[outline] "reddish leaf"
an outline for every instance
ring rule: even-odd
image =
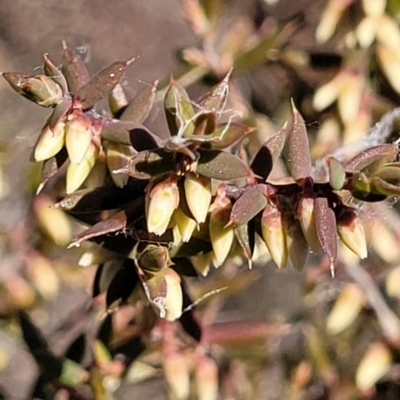
[[[267,200],[266,193],[267,188],[265,184],[260,184],[245,189],[244,193],[236,201],[233,206],[230,218],[229,224],[236,226],[239,225],[245,224],[258,214],[262,210],[264,209],[268,202]]]
[[[307,130],[303,119],[292,100],[292,125],[287,137],[287,161],[288,167],[294,180],[298,180],[306,178],[312,175],[312,167]]]
[[[67,81],[70,93],[76,94],[78,90],[89,82],[90,78],[88,71],[85,64],[79,56],[74,53],[71,49],[67,47],[65,43],[63,43],[64,51],[63,56],[62,71]]]
[[[358,154],[347,162],[344,167],[347,173],[353,173],[357,170],[360,170],[364,168],[371,162],[375,160],[380,159],[384,157],[387,158],[386,162],[393,161],[398,152],[396,143],[390,143],[372,147]]]
[[[50,129],[54,129],[55,127],[60,121],[64,120],[66,116],[70,110],[72,105],[72,101],[70,97],[64,97],[54,108],[52,113],[48,121]]]
[[[115,62],[101,71],[88,82],[84,86],[80,87],[76,94],[80,99],[83,109],[87,109],[92,107],[99,101],[106,97],[120,81],[129,65],[134,61],[134,58],[126,61],[119,61]]]
[[[209,140],[207,140],[201,144],[201,148],[208,149],[221,150],[231,146],[239,142],[250,133],[254,131],[254,128],[244,125],[237,123],[226,123],[219,125],[209,138]]]
[[[328,257],[332,268],[336,260],[337,256],[337,237],[336,220],[334,212],[329,206],[327,198],[316,198],[314,207],[315,211],[315,219],[317,230],[317,234],[323,250]]]

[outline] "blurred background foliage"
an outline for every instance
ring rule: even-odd
[[[64,249],[83,228],[60,211],[49,207],[53,200],[44,196],[34,198],[39,171],[28,159],[47,112],[19,99],[1,80],[0,147],[0,251],[0,390],[4,398],[107,399],[149,398],[170,399],[396,399],[400,397],[400,282],[400,221],[395,203],[354,204],[365,222],[370,257],[362,261],[341,247],[334,280],[330,277],[328,260],[310,254],[306,268],[299,273],[292,268],[278,270],[265,254],[249,270],[243,260],[233,258],[207,276],[186,279],[192,300],[213,292],[194,309],[204,331],[200,345],[186,337],[174,322],[138,320],[138,311],[132,306],[122,307],[105,317],[103,297],[91,299],[96,260],[89,257],[90,246]],[[66,41],[81,54],[92,74],[113,61],[140,55],[124,77],[124,88],[132,95],[156,79],[160,80],[158,100],[171,75],[196,98],[233,68],[228,107],[238,111],[249,124],[258,128],[249,136],[248,148],[253,152],[287,120],[292,97],[307,124],[314,162],[331,153],[342,161],[373,145],[398,139],[400,86],[400,3],[396,0],[303,0],[295,2],[288,0],[185,0],[118,2],[97,1],[95,7],[87,2],[31,2],[22,0],[0,3],[0,50],[2,71],[15,70],[33,71],[42,62],[40,54],[49,53],[57,64],[61,59],[61,41]],[[161,102],[156,103],[145,125],[164,138],[167,131]],[[25,336],[31,331],[30,353],[24,344],[21,326]],[[48,366],[44,379],[35,361]],[[47,390],[40,378],[53,382]]]

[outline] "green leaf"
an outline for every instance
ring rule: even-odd
[[[254,131],[254,128],[242,124],[236,123],[225,123],[219,125],[210,136],[207,137],[205,141],[201,143],[200,147],[206,149],[221,150],[231,146],[239,142],[244,138],[250,133]]]
[[[253,218],[260,212],[265,208],[268,202],[266,196],[267,186],[263,184],[259,184],[254,186],[246,188],[243,194],[238,198],[234,204],[230,215],[230,219],[229,224],[236,226],[244,224],[248,222]]]
[[[167,152],[161,148],[156,150],[143,151],[134,156],[130,161],[127,170],[130,176],[134,177],[138,179],[150,179],[173,171],[175,168],[174,158],[173,153]]]
[[[64,97],[54,108],[52,113],[48,121],[50,129],[54,129],[57,124],[65,118],[67,114],[70,110],[72,105],[72,102],[70,97]]]
[[[235,234],[238,241],[240,245],[243,250],[245,257],[251,262],[254,250],[255,242],[255,232],[254,221],[248,221],[250,222],[237,226],[235,229]]]
[[[379,194],[387,196],[398,196],[400,193],[400,187],[387,182],[379,177],[374,177],[372,178],[371,179],[371,192],[377,194]]]
[[[196,168],[196,173],[207,177],[225,181],[233,180],[245,177],[249,175],[249,171],[247,167],[239,158],[232,154],[218,150],[199,150],[200,156]]]
[[[76,96],[80,99],[82,106],[84,110],[92,107],[99,101],[108,96],[114,88],[120,81],[129,65],[134,61],[134,58],[126,61],[119,61],[115,62],[101,71],[96,75],[76,92]]]
[[[59,85],[62,90],[63,95],[67,94],[68,92],[68,88],[66,80],[64,76],[61,72],[50,60],[46,54],[44,54],[44,71],[46,75]]]
[[[232,68],[227,74],[223,80],[209,90],[202,98],[199,103],[199,106],[202,113],[215,113],[220,115],[223,111],[226,103],[229,91],[229,80],[232,73]]]
[[[136,95],[129,103],[125,109],[124,109],[120,118],[123,121],[130,121],[134,122],[141,123],[147,118],[154,103],[155,97],[158,82],[159,81],[155,80],[152,85],[147,86]]]
[[[171,137],[177,135],[184,125],[186,127],[182,133],[182,137],[189,137],[193,135],[194,127],[193,119],[195,115],[195,112],[188,95],[185,89],[180,85],[174,81],[171,81],[170,83],[164,99],[164,109]]]
[[[327,163],[329,172],[329,182],[331,187],[336,190],[340,190],[342,189],[345,182],[346,176],[345,170],[341,163],[336,159],[333,157],[329,157],[326,159]]]
[[[114,118],[119,118],[129,103],[130,99],[125,89],[122,85],[118,83],[111,92],[108,97],[108,102],[110,110]]]

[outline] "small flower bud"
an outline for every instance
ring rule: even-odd
[[[345,245],[362,259],[366,258],[368,253],[365,233],[363,225],[361,221],[357,216],[354,211],[350,210],[345,212],[341,215],[337,217],[337,231],[341,239]]]
[[[44,75],[39,75],[33,78],[28,78],[21,81],[20,86],[25,95],[30,99],[40,105],[46,107],[52,107],[56,105],[63,97],[62,90],[59,85],[54,82],[51,78]]]
[[[342,288],[341,293],[337,299],[333,308],[329,314],[327,320],[327,331],[331,334],[339,334],[352,324],[359,314],[363,307],[366,301],[364,295],[358,286],[354,284],[348,283]]]
[[[318,238],[315,220],[314,203],[314,199],[309,197],[300,199],[299,205],[297,211],[297,215],[303,232],[308,244],[311,248],[313,252],[318,253],[322,252],[322,248],[320,242]]]
[[[164,374],[170,390],[171,398],[178,400],[185,400],[189,398],[190,394],[190,376],[189,372],[188,365],[186,358],[182,352],[168,352],[162,357],[163,363],[163,368]]]
[[[210,214],[209,233],[214,254],[216,267],[222,265],[229,253],[235,236],[233,226],[226,226],[229,222],[232,208],[232,203],[223,193],[219,193],[217,197],[210,208],[211,216]]]
[[[181,281],[179,276],[173,269],[169,268],[164,272],[167,288],[167,292],[165,300],[165,309],[166,313],[164,318],[169,321],[174,321],[180,318],[182,314],[183,306],[183,297],[182,290],[180,282]]]
[[[382,343],[372,343],[367,349],[356,371],[356,383],[358,388],[363,391],[373,388],[377,381],[385,375],[389,369],[392,362],[392,356],[387,346]]]
[[[196,362],[195,368],[194,372],[198,398],[200,400],[216,400],[218,397],[218,368],[214,360],[204,355]]]
[[[83,160],[79,164],[71,163],[67,166],[66,183],[66,190],[67,194],[70,194],[77,190],[81,186],[88,176],[92,169],[95,163],[99,153],[99,148],[95,144],[91,142]]]
[[[65,134],[66,146],[70,160],[72,164],[77,164],[81,163],[85,156],[90,146],[92,136],[91,123],[89,119],[82,113],[78,112],[79,113],[74,113],[69,116],[65,128]]]
[[[206,219],[210,204],[212,195],[211,192],[211,186],[210,179],[206,177],[198,176],[194,174],[186,174],[184,182],[184,187],[186,199],[189,208],[195,219],[198,223],[203,223]]]
[[[150,233],[154,233],[157,235],[162,235],[167,229],[174,210],[179,206],[179,191],[177,183],[177,179],[175,176],[171,176],[163,181],[156,184],[148,190],[147,199],[147,228]]]
[[[34,155],[34,160],[38,162],[43,161],[49,159],[54,156],[63,148],[65,141],[65,122],[58,122],[55,127],[52,131],[47,123],[41,133],[35,146]]]
[[[175,211],[174,215],[175,221],[177,225],[181,239],[183,243],[189,242],[190,239],[197,225],[196,221],[195,221],[186,215],[181,209],[177,208]]]
[[[286,237],[286,228],[284,220],[280,211],[272,204],[268,203],[263,212],[261,221],[262,235],[272,258],[279,268],[283,268],[286,267],[288,256]]]

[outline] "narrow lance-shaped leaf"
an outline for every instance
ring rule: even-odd
[[[146,119],[149,114],[154,103],[158,81],[159,80],[155,80],[152,85],[148,85],[142,90],[132,99],[124,110],[120,118],[123,121],[131,121],[141,123]]]
[[[64,51],[63,54],[62,71],[67,81],[70,93],[76,94],[78,90],[86,84],[90,79],[89,73],[83,60],[74,51],[67,47],[66,43],[63,41],[63,47]]]
[[[225,181],[242,178],[247,176],[249,172],[246,166],[239,158],[232,154],[218,150],[199,150],[200,156],[196,168],[196,173],[207,177]]]
[[[44,73],[60,86],[63,95],[67,94],[68,93],[68,89],[66,80],[64,76],[61,72],[50,60],[47,55],[48,54],[44,54]]]
[[[303,119],[292,100],[292,117],[293,119],[291,128],[288,133],[287,140],[287,161],[289,169],[292,175],[293,179],[297,181],[312,176],[311,159],[307,130]]]
[[[222,113],[226,104],[229,91],[229,80],[232,73],[232,68],[227,74],[223,80],[212,88],[210,90],[200,101],[199,106],[202,113],[207,112],[215,113],[219,115]]]
[[[235,226],[245,224],[258,214],[262,210],[266,207],[267,203],[268,203],[266,195],[267,187],[263,184],[259,184],[246,189],[243,194],[234,204],[232,210],[229,223]]]
[[[126,227],[127,221],[127,216],[124,210],[116,213],[110,217],[103,221],[99,222],[86,230],[76,237],[72,243],[67,247],[79,246],[81,242],[99,236],[117,232],[117,231],[121,231]]]
[[[315,206],[315,221],[317,229],[317,234],[323,250],[328,257],[330,262],[331,272],[332,276],[334,276],[334,265],[336,261],[337,255],[337,244],[336,221],[335,215],[333,211],[329,206],[327,198],[316,198],[314,208]]]
[[[30,74],[23,72],[3,72],[2,74],[5,79],[9,84],[17,93],[22,95],[26,97],[22,88],[22,82],[27,79],[35,77],[31,74]]]
[[[194,129],[194,123],[193,119],[195,115],[195,112],[188,95],[185,89],[175,81],[171,80],[164,99],[164,108],[169,129],[171,136],[177,135],[178,133],[184,137],[188,137],[192,136]]]
[[[119,61],[115,62],[101,71],[96,75],[87,83],[78,90],[76,94],[79,97],[82,104],[82,108],[85,109],[92,107],[99,101],[106,97],[120,81],[129,65],[136,59],[134,58],[126,61]]]
[[[244,254],[247,259],[249,263],[249,268],[251,268],[251,262],[254,250],[255,242],[255,234],[254,221],[248,221],[250,222],[237,226],[235,229],[235,234],[238,241],[240,245],[243,250]]]
[[[371,192],[375,194],[389,196],[398,196],[400,193],[400,186],[395,185],[391,184],[384,180],[379,177],[375,177],[371,178]]]

